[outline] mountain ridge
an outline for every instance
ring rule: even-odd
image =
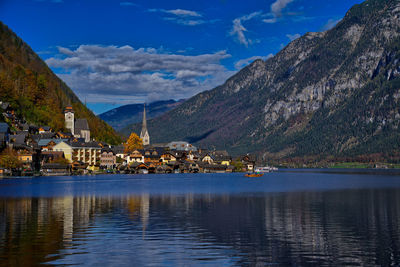
[[[399,121],[400,69],[399,59],[400,29],[400,2],[396,0],[382,1],[368,0],[351,8],[340,22],[331,30],[319,33],[308,33],[290,43],[273,57],[265,61],[257,60],[241,70],[222,85],[194,96],[175,109],[159,117],[148,122],[150,136],[154,142],[164,142],[168,140],[195,140],[196,145],[226,149],[235,154],[254,152],[266,159],[276,158],[316,156],[320,157],[339,156],[352,156],[363,154],[394,152],[400,147]]]
[[[25,119],[29,122],[41,125],[47,125],[56,130],[65,130],[64,123],[64,108],[68,105],[72,105],[76,118],[87,118],[92,135],[96,140],[108,142],[114,144],[120,143],[121,139],[113,129],[103,121],[96,117],[93,112],[86,108],[70,88],[59,78],[55,75],[41,58],[20,38],[10,29],[4,23],[0,21],[0,101],[9,102],[17,112],[19,116]]]
[[[116,130],[122,133],[127,136],[130,134],[129,129],[123,129],[128,125],[130,125],[134,123],[141,122],[143,114],[143,108],[144,102],[139,104],[130,104],[121,106],[110,110],[98,115],[101,119],[105,121],[110,125]],[[146,105],[146,113],[148,119],[150,119],[159,116],[168,111],[176,107],[180,104],[184,102],[184,100],[180,100],[176,101],[171,99],[169,100],[156,101]]]

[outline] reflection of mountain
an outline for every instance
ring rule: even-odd
[[[101,263],[113,265],[127,263],[134,259],[137,264],[160,264],[168,262],[172,265],[191,265],[203,260],[213,264],[264,265],[274,263],[293,265],[396,265],[400,264],[400,230],[397,225],[400,218],[400,192],[396,190],[383,190],[355,190],[328,192],[271,194],[263,196],[223,195],[149,196],[103,197],[99,198],[94,196],[79,197],[16,199],[0,199],[0,265],[33,265],[46,262],[64,264],[84,263],[90,265]]]

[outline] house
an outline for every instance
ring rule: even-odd
[[[144,150],[144,162],[149,164],[151,163],[155,165],[161,165],[161,156],[164,152],[164,148],[150,148],[152,149],[148,149]]]
[[[33,161],[33,154],[31,150],[29,149],[24,149],[22,150],[18,150],[17,152],[17,156],[20,161],[25,165],[30,165]]]
[[[56,163],[44,163],[42,166],[41,173],[42,175],[46,176],[50,176],[69,175],[70,173],[70,166],[64,164]]]
[[[116,163],[116,156],[114,152],[113,152],[111,148],[103,148],[102,150],[101,148],[100,163],[100,167],[102,168],[111,169],[115,167]]]
[[[65,159],[64,154],[62,151],[42,151],[40,154],[40,160],[42,164],[45,163],[51,163],[58,160],[63,159]]]
[[[51,132],[51,128],[48,126],[43,126],[39,127],[39,134],[43,133],[47,133]]]
[[[215,164],[210,164],[206,162],[202,162],[198,164],[199,166],[200,172],[209,173],[225,173],[226,171],[229,167],[225,165]]]
[[[202,155],[201,158],[201,162],[205,162],[209,164],[213,164],[214,162],[214,156],[210,153],[206,153]]]
[[[72,148],[72,160],[75,161],[81,161],[88,164],[90,166],[99,165],[100,163],[101,146],[96,142],[89,142],[85,143],[77,142],[69,142]]]
[[[115,154],[117,158],[119,158],[123,160],[127,160],[127,155],[128,157],[127,153],[124,152],[124,147],[123,145],[119,145],[117,146],[113,146],[112,149]]]
[[[167,152],[163,153],[160,157],[160,158],[162,162],[162,163],[167,164],[171,162],[175,162],[177,161],[177,157],[175,153],[171,152]]]
[[[71,163],[73,162],[73,158],[72,157],[73,153],[73,149],[71,144],[67,141],[62,141],[54,146],[53,147],[53,151],[57,151],[65,153],[64,154],[65,159],[66,159]]]
[[[246,171],[253,171],[255,167],[256,160],[254,156],[249,154],[246,155],[241,157],[240,160],[245,167],[246,169]]]
[[[69,140],[67,139],[57,139],[51,138],[53,139],[40,139],[37,143],[39,147],[40,147],[42,151],[52,151],[55,145],[56,145],[62,142],[66,142]]]
[[[127,158],[127,164],[130,165],[133,163],[144,163],[144,156],[141,151],[137,150],[134,150]]]
[[[215,159],[215,163],[228,166],[231,164],[232,160],[233,159],[229,156],[219,155],[215,155],[214,158]]]

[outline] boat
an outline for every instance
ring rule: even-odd
[[[265,166],[267,167],[255,167],[255,172],[262,173],[267,173],[270,172],[279,170],[275,167]]]
[[[253,177],[251,178],[256,177],[261,177],[265,174],[261,173],[249,173],[244,176],[249,177]]]

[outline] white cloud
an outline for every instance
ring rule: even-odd
[[[161,9],[148,9],[149,12],[159,12],[170,15],[162,18],[167,21],[171,21],[181,25],[190,26],[195,26],[207,23],[207,21],[211,23],[215,21],[208,21],[200,18],[204,17],[198,12],[190,10],[178,9],[169,10]]]
[[[254,18],[259,17],[262,15],[262,11],[258,11],[247,15],[234,19],[232,28],[230,32],[230,35],[236,37],[239,42],[247,47],[248,47],[248,45],[252,43],[252,40],[247,38],[244,33],[248,30],[243,26],[243,22],[250,20]]]
[[[264,60],[264,61],[268,59],[273,57],[273,54],[270,54],[266,56],[254,56],[244,59],[242,59],[238,61],[235,63],[235,67],[236,69],[240,69],[248,65],[254,61],[258,59]]]
[[[190,17],[202,17],[202,15],[197,12],[189,10],[177,9],[173,9],[175,10],[165,10],[164,12],[166,13],[173,14],[177,16],[181,16],[185,17],[189,16]]]
[[[273,16],[278,17],[282,16],[282,10],[290,3],[294,1],[295,0],[276,0],[271,6],[271,12],[275,15]]]
[[[295,34],[286,34],[286,38],[287,37],[291,40],[289,41],[294,41],[294,40],[299,38],[300,36],[301,38],[301,35],[297,33]]]
[[[329,19],[325,25],[321,28],[321,31],[326,31],[331,29],[337,25],[337,23],[341,21],[341,19],[336,20],[332,19]]]
[[[282,17],[282,13],[283,9],[285,9],[288,4],[294,1],[295,0],[276,0],[275,2],[271,4],[270,9],[270,14],[268,14],[270,18],[267,18],[263,20],[263,22],[271,24],[276,23],[278,20],[278,18]]]
[[[263,19],[263,22],[272,24],[277,22],[277,18],[275,17],[267,19]]]
[[[123,104],[130,103],[174,98],[175,99],[187,98],[199,92],[213,88],[225,82],[235,72],[227,70],[220,62],[231,56],[224,51],[214,53],[191,56],[167,53],[153,48],[143,48],[135,49],[130,46],[115,46],[81,45],[74,50],[59,46],[59,55],[45,60],[51,68],[59,68],[63,71],[57,75],[66,82],[78,95],[81,99],[86,98],[88,102],[119,103]]]

